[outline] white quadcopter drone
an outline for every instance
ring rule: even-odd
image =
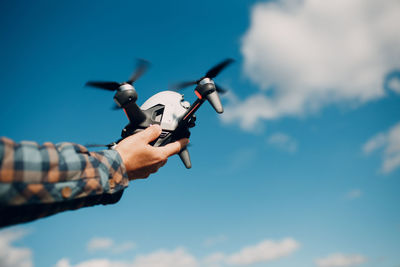
[[[121,136],[123,138],[114,143],[107,145],[107,147],[111,148],[124,138],[143,130],[153,124],[159,124],[162,129],[162,133],[155,141],[151,143],[154,146],[162,146],[180,139],[190,136],[189,128],[194,127],[196,118],[194,114],[206,99],[218,113],[223,113],[223,108],[218,93],[224,93],[226,91],[214,83],[213,79],[226,67],[233,62],[233,59],[226,59],[212,68],[200,79],[193,81],[180,83],[173,86],[176,91],[192,85],[196,85],[194,92],[198,98],[191,106],[189,102],[184,100],[183,95],[175,91],[163,91],[154,95],[144,102],[140,109],[136,102],[138,96],[133,84],[145,71],[148,67],[149,63],[144,60],[138,60],[138,66],[127,82],[120,83],[116,82],[90,81],[85,85],[117,92],[114,94],[114,100],[118,106],[124,110],[130,122],[122,131]],[[181,160],[188,169],[192,167],[188,149],[184,148],[179,153]]]

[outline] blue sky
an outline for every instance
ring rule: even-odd
[[[398,267],[400,263],[400,194],[400,125],[399,34],[396,29],[399,6],[397,1],[324,1],[324,5],[317,1],[233,1],[62,1],[14,1],[1,3],[0,29],[1,135],[17,140],[88,143],[106,143],[116,140],[127,121],[124,113],[111,110],[113,94],[84,87],[86,80],[98,79],[123,81],[128,78],[138,57],[152,61],[152,67],[136,84],[140,105],[153,94],[166,89],[171,82],[198,78],[210,67],[229,56],[237,61],[215,80],[232,91],[223,99],[226,111],[221,118],[207,104],[199,110],[197,125],[192,131],[190,148],[193,168],[187,171],[177,157],[171,158],[166,166],[146,180],[132,182],[119,203],[67,212],[0,232],[0,263],[6,266],[55,266],[59,267],[120,266],[253,266],[301,267],[370,266]],[[189,89],[184,92],[187,100],[194,102],[194,93]],[[6,265],[12,253],[18,256],[13,265]]]

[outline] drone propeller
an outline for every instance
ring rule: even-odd
[[[132,85],[132,84],[146,72],[150,65],[150,62],[146,60],[142,59],[137,59],[137,65],[135,70],[132,74],[130,78],[127,82],[128,83]]]
[[[205,77],[212,79],[216,77],[221,71],[229,65],[234,62],[234,60],[230,58],[227,59],[218,64],[212,68],[206,73]]]
[[[103,89],[107,90],[114,91],[118,89],[120,85],[120,83],[116,82],[110,82],[94,81],[90,81],[86,83],[86,86],[89,86]]]
[[[215,84],[216,90],[218,93],[223,94],[227,93],[227,90],[223,88],[217,84]]]
[[[213,67],[209,70],[207,72],[203,77],[197,80],[193,81],[189,81],[177,83],[171,86],[171,89],[180,90],[192,85],[195,85],[205,78],[209,78],[212,79],[216,77],[219,73],[229,65],[234,62],[234,60],[230,58],[228,58]],[[222,93],[222,94],[227,92],[227,90],[216,84],[215,83],[216,90],[218,93]]]
[[[169,87],[172,89],[179,90],[183,89],[192,85],[195,85],[199,82],[197,81],[188,81],[186,82],[182,82],[174,84]]]
[[[138,59],[137,61],[137,65],[129,80],[125,82],[121,83],[116,82],[112,81],[113,82],[103,81],[90,81],[86,83],[86,86],[89,86],[106,90],[113,91],[117,90],[121,85],[126,84],[131,84],[131,85],[140,77],[144,74],[150,65],[151,64],[147,61],[143,59]]]
[[[114,103],[111,108],[113,110],[120,110],[123,108],[119,106],[115,103]]]

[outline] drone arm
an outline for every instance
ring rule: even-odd
[[[179,123],[180,125],[187,124],[193,116],[194,114],[204,102],[206,100],[203,98],[198,98],[190,107],[187,111],[183,117],[183,118]]]
[[[123,84],[117,91],[114,97],[115,102],[116,102],[119,107],[123,108],[129,120],[133,126],[137,126],[144,121],[145,121],[146,117],[145,113],[142,111],[136,103],[137,98],[138,98],[136,90],[129,84]]]
[[[145,113],[142,111],[136,103],[135,101],[131,101],[124,105],[123,108],[130,122],[133,126],[136,126],[145,121],[146,117]]]

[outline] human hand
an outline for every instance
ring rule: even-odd
[[[153,125],[138,133],[128,137],[119,142],[115,149],[120,154],[128,174],[130,180],[141,178],[147,178],[152,173],[157,172],[160,167],[164,166],[167,161],[168,157],[178,153],[188,144],[189,140],[185,138],[179,140],[161,147],[154,147],[148,144],[159,137],[162,130],[159,125]]]

